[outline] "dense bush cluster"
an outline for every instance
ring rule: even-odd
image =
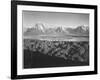
[[[65,59],[66,60],[75,61],[84,62],[88,62],[89,60],[89,42],[78,42],[64,41],[53,41],[39,40],[25,39],[24,40],[24,49],[27,50],[33,51],[33,55],[35,51],[36,52],[37,52],[52,56],[54,56]]]

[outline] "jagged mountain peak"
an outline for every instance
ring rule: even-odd
[[[79,28],[85,31],[89,30],[89,27],[84,25],[79,26],[76,28]]]
[[[46,25],[42,23],[37,23],[32,27],[27,29],[26,32],[28,32],[28,34],[30,34],[35,35],[33,34],[40,35],[44,35],[42,34],[48,35],[49,34],[54,35],[54,34],[58,35],[62,34],[65,35],[69,35],[82,36],[82,35],[87,36],[89,35],[89,27],[84,25],[78,26],[75,28],[73,28],[60,26],[51,27],[53,26],[49,27]]]
[[[58,26],[60,27],[57,27],[55,31],[58,32],[63,32],[63,30],[62,26]]]
[[[42,23],[36,23],[34,26],[34,28],[37,30],[41,30],[39,31],[45,32],[45,25]]]

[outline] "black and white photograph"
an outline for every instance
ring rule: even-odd
[[[11,24],[11,45],[12,43],[11,52],[11,77],[12,79],[33,78],[52,77],[65,76],[80,75],[97,74],[97,41],[96,43],[97,37],[97,6],[89,5],[68,4],[56,3],[37,2],[25,1],[12,1],[11,8],[12,19]]]
[[[52,67],[77,66],[82,66],[89,65],[89,14],[76,13],[58,12],[52,12],[34,11],[24,11],[22,12],[23,32],[23,44],[24,64],[24,68],[37,68]]]

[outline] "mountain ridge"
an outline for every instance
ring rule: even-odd
[[[78,26],[75,28],[69,28],[71,27],[66,28],[62,26],[57,26],[53,28],[50,28],[49,26],[49,28],[42,23],[36,23],[33,27],[29,28],[27,28],[27,29],[24,33],[25,37],[27,35],[61,35],[59,34],[63,35],[67,35],[80,36],[89,36],[89,27],[87,26],[83,26],[85,25]]]

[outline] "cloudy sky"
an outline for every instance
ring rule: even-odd
[[[37,23],[42,23],[46,25],[48,25],[48,27],[60,26],[69,27],[76,27],[81,25],[85,25],[89,26],[89,14],[75,13],[71,13],[57,12],[45,12],[41,11],[43,12],[37,11],[23,11],[22,15],[23,13],[23,27],[25,28],[32,27]]]

